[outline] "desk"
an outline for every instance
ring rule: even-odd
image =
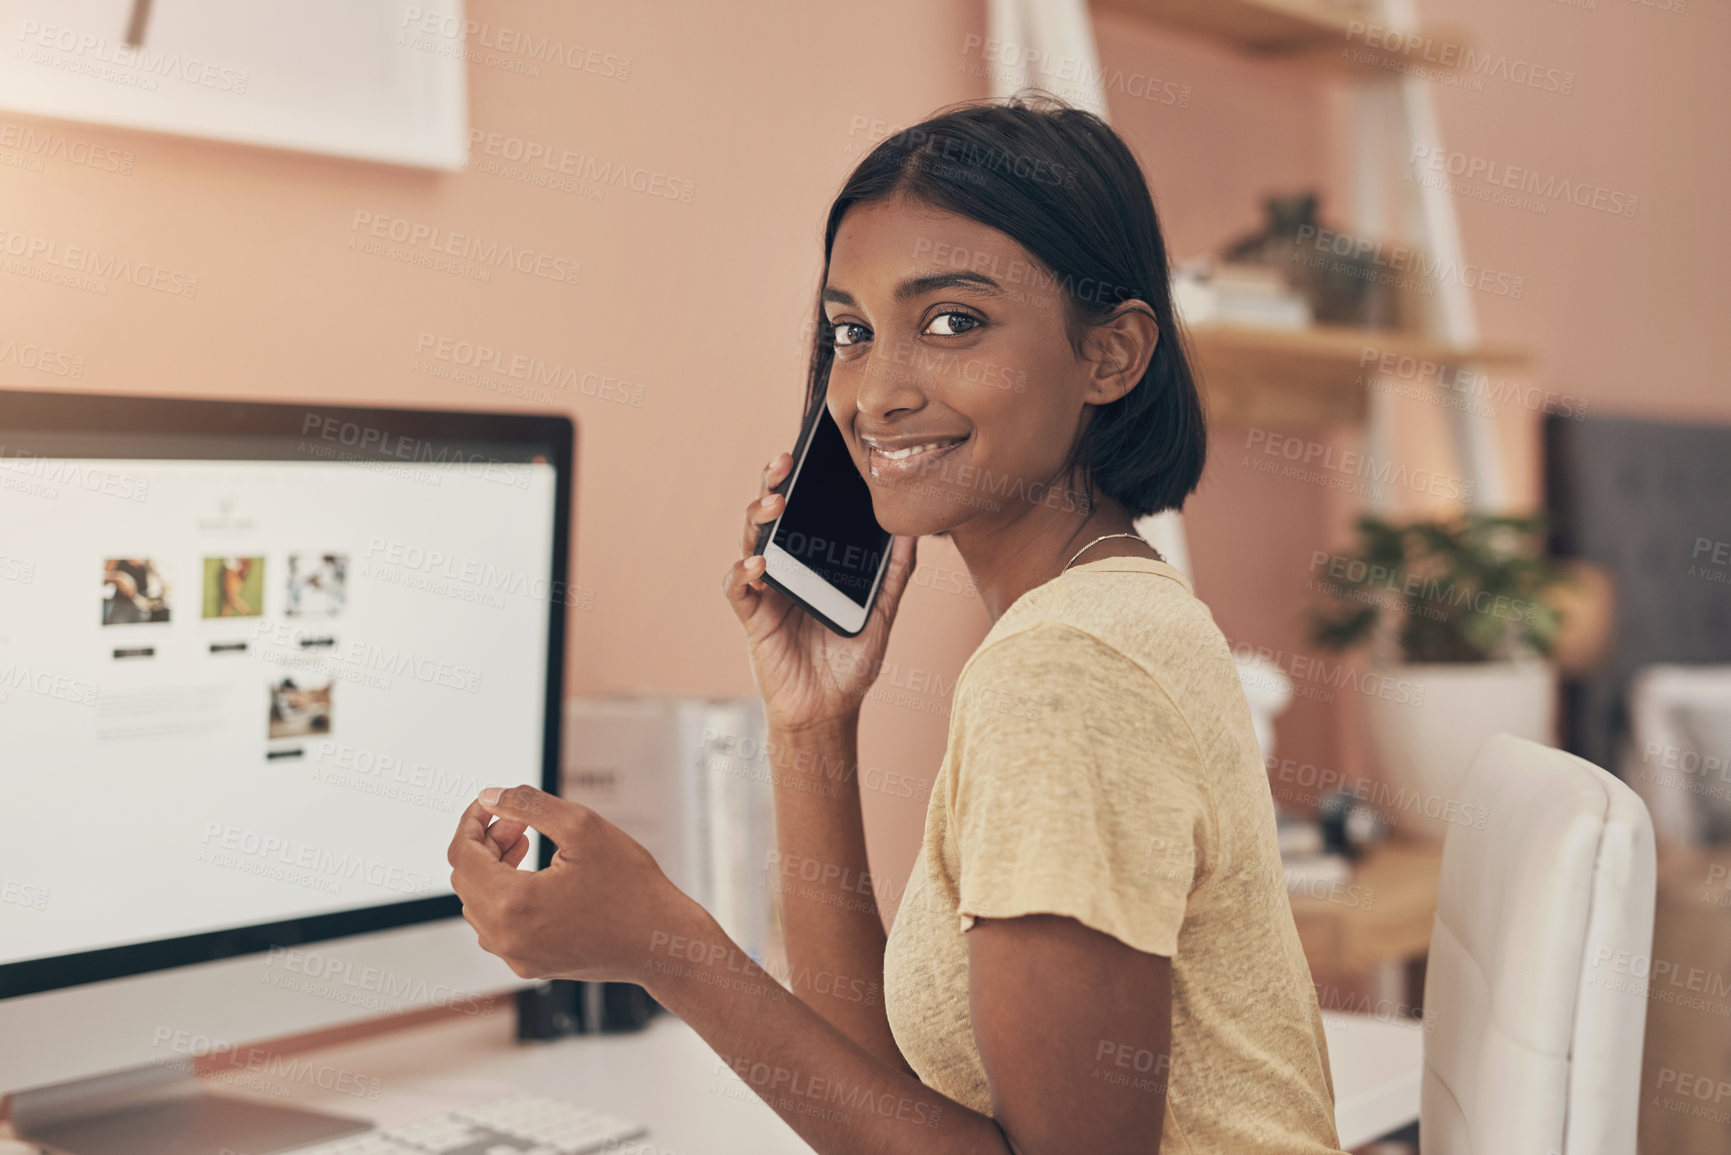
[[[1350,885],[1359,889],[1337,896],[1292,895],[1294,920],[1313,971],[1337,975],[1367,973],[1386,963],[1424,956],[1428,948],[1436,908],[1442,846],[1415,842],[1390,842],[1371,847],[1353,869]]]
[[[366,1117],[387,1128],[522,1092],[562,1099],[647,1125],[650,1133],[641,1141],[620,1146],[618,1155],[793,1155],[811,1149],[720,1060],[694,1031],[673,1016],[658,1016],[644,1031],[604,1036],[579,1036],[542,1044],[516,1043],[514,1012],[507,1000],[488,1017],[459,1016],[324,1049],[298,1053],[284,1060],[308,1074],[273,1077],[245,1071],[213,1075],[211,1082],[272,1102]],[[338,1081],[360,1093],[325,1090],[316,1084]]]
[[[487,1018],[464,1016],[288,1057],[271,1078],[249,1071],[224,1072],[211,1082],[265,1100],[372,1118],[387,1127],[524,1091],[564,1099],[646,1124],[651,1129],[643,1141],[620,1148],[620,1155],[789,1155],[810,1149],[723,1064],[694,1032],[672,1016],[660,1016],[639,1034],[576,1037],[547,1044],[519,1045],[513,1039],[513,1017],[507,1004]],[[1357,1015],[1324,1015],[1337,1098],[1337,1119],[1343,1145],[1356,1146],[1414,1120],[1418,1111],[1421,1030]],[[358,1095],[323,1089],[321,1083],[352,1088]]]
[[[1418,1121],[1423,1067],[1423,1027],[1418,1022],[1325,1012],[1323,1016],[1336,1101],[1335,1111],[1338,1136],[1344,1149],[1350,1150]]]
[[[1638,1149],[1670,1155],[1703,1155],[1726,1152],[1727,1131],[1722,1112],[1726,1100],[1699,1103],[1662,1081],[1665,1069],[1690,1074],[1696,1086],[1721,1088],[1731,1085],[1731,1049],[1726,1026],[1731,1007],[1723,977],[1731,973],[1731,847],[1685,848],[1661,842],[1658,853],[1655,920],[1651,957],[1655,973],[1661,960],[1669,970],[1651,980],[1643,1054],[1643,1095],[1638,1125]]]
[[[1405,1009],[1419,1002],[1405,986],[1405,963],[1426,956],[1436,908],[1442,845],[1392,841],[1372,847],[1355,866],[1348,886],[1322,896],[1300,893],[1291,896],[1294,921],[1314,978],[1325,991],[1341,991],[1356,980],[1368,978],[1375,984],[1370,997],[1387,1006]],[[1325,998],[1324,1007],[1366,1009],[1349,1003],[1333,1003]]]

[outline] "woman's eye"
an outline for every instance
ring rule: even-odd
[[[948,336],[962,335],[981,324],[978,319],[964,313],[948,312],[934,317],[928,326],[926,332],[931,335]]]
[[[869,332],[864,326],[854,323],[844,322],[831,326],[832,342],[838,348],[848,347],[865,340]]]

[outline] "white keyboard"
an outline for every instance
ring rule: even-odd
[[[617,1148],[620,1143],[646,1134],[646,1128],[617,1117],[557,1100],[521,1095],[471,1108],[461,1109],[417,1123],[368,1132],[327,1143],[295,1149],[292,1155],[578,1155]]]

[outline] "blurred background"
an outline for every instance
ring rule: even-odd
[[[763,463],[796,436],[827,204],[852,166],[882,139],[942,106],[1032,84],[1103,109],[1139,155],[1160,211],[1212,414],[1210,466],[1183,519],[1148,531],[1175,542],[1234,651],[1260,719],[1293,867],[1294,904],[1324,1003],[1416,1016],[1451,774],[1484,734],[1508,728],[1572,749],[1619,774],[1647,799],[1662,841],[1655,966],[1701,977],[1690,1004],[1651,992],[1646,1066],[1731,1081],[1731,385],[1724,271],[1731,262],[1729,8],[1700,0],[1421,0],[1415,38],[1370,3],[1104,0],[1087,9],[1092,34],[992,24],[985,2],[741,3],[470,0],[462,8],[317,2],[287,29],[266,6],[88,0],[0,4],[7,55],[0,105],[0,388],[568,412],[580,425],[568,689],[578,725],[613,695],[727,701],[753,692],[742,637],[718,590]],[[916,854],[956,674],[989,623],[948,543],[929,539],[864,724],[865,805],[877,888],[892,907]],[[1725,1151],[1731,1129],[1643,1080],[1643,1150]],[[130,30],[187,45],[183,61],[161,67],[119,49]],[[380,54],[407,47],[426,68],[383,84]],[[1413,594],[1409,574],[1457,594]]]

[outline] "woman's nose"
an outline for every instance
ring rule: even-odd
[[[860,380],[854,403],[860,413],[874,420],[885,420],[900,413],[918,411],[927,401],[924,375],[919,371],[917,352],[886,345],[872,350]]]

